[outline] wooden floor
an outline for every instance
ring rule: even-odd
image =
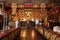
[[[17,40],[43,40],[43,38],[32,28],[25,28],[21,30],[20,39]]]

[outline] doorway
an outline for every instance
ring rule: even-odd
[[[30,28],[35,26],[35,22],[33,21],[32,22],[32,17],[33,19],[34,20],[33,16],[32,16],[33,14],[32,9],[25,9],[25,17],[27,20],[26,19],[26,24],[27,26],[25,27]]]
[[[32,20],[32,16],[33,12],[32,14],[32,9],[24,9],[24,15],[25,21],[21,21],[21,27],[23,28],[27,28],[34,27],[35,26],[34,17]]]

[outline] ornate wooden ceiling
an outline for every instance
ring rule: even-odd
[[[41,3],[47,3],[45,4],[54,3],[60,5],[60,0],[0,0],[0,2],[7,2],[8,4],[14,2],[18,4],[25,2],[31,2],[40,4]]]
[[[51,1],[49,0],[0,0],[1,3],[1,1],[6,2],[15,2],[16,3],[27,2],[39,3],[49,3]]]

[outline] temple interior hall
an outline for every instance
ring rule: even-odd
[[[0,0],[0,40],[60,40],[60,0]]]

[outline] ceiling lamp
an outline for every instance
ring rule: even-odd
[[[34,4],[33,6],[34,8],[38,8],[40,6],[38,4]]]
[[[23,4],[21,4],[17,6],[20,8],[23,8]]]
[[[14,8],[18,7],[17,6],[16,3],[12,3],[11,7]]]
[[[44,4],[43,2],[40,6],[41,8],[45,8],[46,6],[45,2]]]

